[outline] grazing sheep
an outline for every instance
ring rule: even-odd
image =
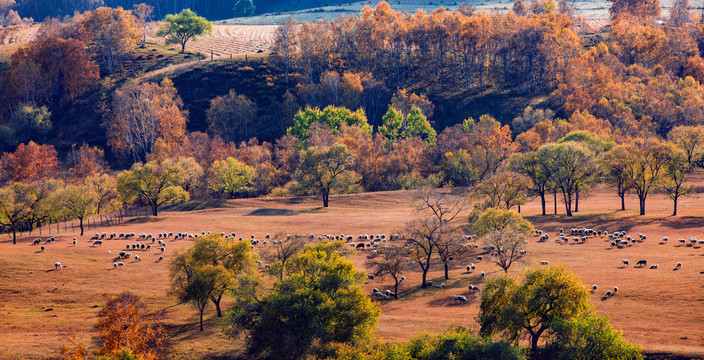
[[[374,280],[374,276],[375,278],[374,274],[367,274],[367,278],[370,280]]]
[[[73,238],[73,245],[76,246],[77,244],[77,238]]]
[[[136,255],[134,257],[135,262],[136,261],[141,261],[141,260],[140,256]]]
[[[659,265],[658,264],[654,264],[650,266],[650,269],[658,269],[659,267]]]
[[[545,260],[541,260],[543,261],[540,261],[540,265],[549,265],[549,262]]]
[[[475,292],[473,291],[479,291],[479,287],[473,285],[469,285],[469,291]]]
[[[680,269],[682,265],[682,263],[680,262],[678,262],[675,267],[675,269]]]
[[[118,263],[116,262],[113,263],[114,268],[117,268],[118,267]]]
[[[58,269],[63,269],[63,267],[61,263],[59,262],[55,262],[55,268]]]
[[[380,300],[388,300],[388,296],[383,293],[379,292],[375,292],[374,295]]]
[[[151,244],[146,244],[146,250],[150,250],[151,248]]]
[[[623,259],[621,260],[624,266],[624,267],[628,267],[629,263],[630,262],[626,259]]]
[[[94,242],[93,240],[92,246],[96,246],[98,245],[102,246],[102,240],[95,240]]]
[[[383,293],[389,297],[391,297],[396,298],[396,294],[390,290],[387,290]]]
[[[443,288],[447,286],[444,282],[443,283],[436,285],[433,286],[436,288]]]
[[[598,286],[595,284],[596,285],[592,285],[591,289],[592,293],[598,290]]]
[[[45,251],[45,247],[43,244],[40,249],[41,249],[42,252]]]
[[[612,296],[612,292],[611,290],[607,290],[605,294],[605,297],[610,297]]]
[[[459,301],[461,303],[465,303],[467,302],[467,298],[465,296],[461,295],[453,295],[453,299],[455,302]]]
[[[636,264],[636,266],[641,266],[643,267],[647,265],[647,261],[643,259],[641,260],[639,260]]]
[[[356,244],[355,249],[362,249],[362,251],[365,247],[365,244],[363,243],[358,243],[360,244]]]
[[[433,286],[433,282],[431,281],[426,281],[424,285],[425,287],[429,287]]]
[[[159,256],[158,260],[157,261],[157,262],[161,262],[163,260],[163,256]]]
[[[664,243],[664,242],[668,242],[669,238],[668,240],[668,237],[663,237],[661,241]]]
[[[124,263],[122,262],[117,262],[117,265],[120,266],[124,266]]]
[[[161,253],[164,253],[165,251],[165,247],[162,246],[160,249]]]
[[[471,267],[472,266],[468,265],[466,267],[467,272],[470,272],[471,271]]]
[[[480,273],[480,277],[483,277],[481,278],[485,277],[485,273],[483,271]]]
[[[483,256],[477,256],[476,259],[480,261],[483,260]]]
[[[614,287],[613,292],[614,294],[618,291],[618,287]]]

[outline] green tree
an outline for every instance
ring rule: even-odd
[[[209,183],[210,189],[216,192],[225,194],[233,199],[238,195],[250,191],[255,178],[255,169],[232,157],[214,162],[210,170]]]
[[[181,53],[185,52],[186,43],[190,40],[196,41],[197,37],[205,34],[208,35],[212,34],[213,24],[205,18],[197,16],[197,14],[189,9],[183,9],[178,15],[168,14],[164,19],[164,23],[158,31],[157,36],[166,38],[166,44],[180,44],[182,48]]]
[[[531,152],[515,154],[510,158],[509,167],[511,170],[524,175],[531,179],[532,183],[532,193],[540,196],[542,215],[546,215],[546,195],[550,190],[550,186],[552,177],[550,151],[531,151]]]
[[[211,299],[221,291],[223,284],[228,283],[229,279],[229,275],[223,267],[209,264],[203,265],[196,264],[189,266],[181,266],[181,259],[176,257],[172,267],[171,282],[172,287],[171,292],[174,295],[182,302],[190,303],[198,309],[200,317],[200,331],[204,331],[203,324],[203,317],[204,311]]]
[[[360,287],[365,275],[355,269],[354,264],[339,254],[345,245],[339,242],[324,242],[314,245],[310,245],[289,260],[284,277],[274,283],[270,291],[261,296],[241,297],[239,305],[234,307],[225,318],[225,331],[228,336],[235,336],[247,331],[249,351],[258,356],[280,359],[300,359],[332,343],[344,343],[358,345],[370,340],[380,314],[380,308],[373,303]]]
[[[658,140],[652,139],[641,139],[628,144],[622,145],[623,149],[623,153],[628,154],[628,161],[625,163],[624,172],[633,189],[639,198],[640,215],[645,215],[645,206],[647,197],[651,190],[656,187],[662,180],[664,171],[671,160],[672,149]]]
[[[704,126],[700,125],[698,126],[679,126],[672,129],[668,135],[668,140],[678,146],[686,153],[687,162],[693,167],[701,162],[702,156],[704,153]]]
[[[251,246],[248,242],[236,241],[232,238],[225,238],[219,234],[212,234],[195,239],[192,247],[177,252],[171,266],[171,277],[174,295],[183,301],[190,301],[191,297],[205,296],[206,292],[215,306],[217,317],[221,317],[222,313],[220,305],[223,297],[228,291],[235,292],[239,285],[250,281],[254,276],[255,265],[254,264],[255,258],[251,251]],[[200,276],[209,276],[213,279],[198,279],[197,281],[204,282],[198,286],[189,284],[200,270]],[[215,288],[203,292],[203,286],[211,286]],[[198,299],[195,303],[202,312],[201,304]],[[192,290],[196,292],[193,294],[185,293]],[[204,266],[210,266],[211,268],[199,269]]]
[[[538,343],[544,332],[552,329],[552,325],[558,320],[574,318],[590,310],[589,299],[589,294],[585,286],[573,272],[561,266],[556,267],[546,267],[530,270],[526,274],[524,280],[520,283],[513,279],[505,277],[499,277],[488,280],[482,294],[480,305],[479,323],[481,327],[480,334],[486,336],[501,334],[511,341],[517,341],[523,333],[528,333],[533,353],[538,349]]]
[[[596,166],[594,157],[592,152],[585,146],[575,142],[567,142],[559,144],[549,144],[545,145],[539,149],[539,153],[547,153],[550,160],[550,171],[553,175],[552,180],[557,188],[562,192],[567,216],[572,216],[573,209],[572,204],[581,189],[595,177],[596,173]]]
[[[408,138],[414,136],[419,136],[430,145],[434,146],[436,143],[437,134],[430,123],[419,107],[413,106],[407,116],[391,106],[382,119],[383,125],[378,129],[380,133],[386,136],[389,140],[393,142],[399,137]]]
[[[52,129],[51,113],[46,106],[37,107],[29,103],[24,103],[18,105],[16,110],[12,114],[10,118],[9,125],[14,131],[16,137],[19,142],[23,143],[35,138],[37,136],[44,136]]]
[[[316,193],[322,196],[324,207],[328,207],[330,193],[340,193],[349,192],[351,187],[357,183],[357,175],[351,170],[354,160],[354,155],[345,145],[337,144],[329,147],[321,148],[312,147],[301,151],[300,156],[300,164],[293,177],[297,184],[297,192],[304,193]]]
[[[22,183],[14,183],[0,189],[0,225],[11,228],[13,233],[13,245],[16,244],[16,232],[24,227],[30,227],[36,219],[42,217],[47,208],[44,203],[48,201],[49,191],[46,187]]]
[[[617,193],[621,200],[621,210],[625,211],[625,196],[632,186],[626,172],[626,168],[629,158],[628,149],[624,147],[616,147],[610,151],[600,154],[598,159],[598,163],[601,169],[600,173],[603,180],[609,185],[616,188]]]
[[[505,232],[511,232],[519,234],[523,236],[530,236],[534,231],[533,225],[529,221],[525,219],[517,212],[510,210],[505,210],[490,208],[485,211],[471,224],[473,232],[480,236],[486,235],[496,231]]]
[[[179,168],[168,162],[156,163],[158,162],[150,162],[146,164],[135,163],[130,170],[125,171],[118,175],[117,182],[118,191],[124,202],[131,203],[139,199],[146,201],[152,209],[153,216],[157,216],[159,207],[165,204],[177,203],[185,201],[189,199],[189,194],[180,185],[183,179],[183,175]]]
[[[234,13],[235,17],[245,17],[252,16],[255,11],[255,6],[252,0],[237,0],[234,7]]]
[[[546,353],[551,359],[564,360],[596,360],[603,359],[626,360],[643,360],[639,345],[632,345],[622,338],[622,332],[614,329],[609,323],[608,318],[588,313],[582,316],[565,319],[558,319],[552,324],[549,336],[550,342]]]
[[[346,108],[333,106],[324,107],[322,111],[318,108],[307,107],[296,114],[293,119],[294,125],[287,129],[287,133],[296,137],[301,140],[307,139],[309,135],[309,129],[313,123],[318,123],[326,126],[333,134],[337,134],[340,130],[343,124],[350,126],[357,126],[366,132],[371,133],[372,128],[368,123],[364,110],[360,108],[357,111],[353,112]]]
[[[112,211],[118,208],[121,204],[117,187],[117,180],[115,177],[108,174],[96,174],[85,179],[86,184],[91,189],[89,190],[95,193],[97,202],[96,205],[96,214],[101,214],[101,211]]]
[[[445,162],[441,165],[441,169],[452,183],[457,186],[465,186],[469,187],[473,185],[478,178],[478,174],[473,166],[471,157],[467,151],[463,149],[459,149],[457,151],[444,154]]]
[[[80,184],[82,185],[69,185],[58,191],[57,196],[62,208],[62,212],[66,220],[67,219],[79,219],[80,235],[83,236],[84,232],[84,228],[83,223],[85,219],[97,213],[97,209],[98,197],[91,187],[86,185]]]
[[[684,182],[692,170],[691,166],[687,160],[687,157],[685,153],[679,149],[673,148],[671,154],[671,158],[669,162],[666,166],[661,186],[665,192],[673,201],[673,212],[672,216],[677,216],[677,211],[678,201],[680,197],[689,195],[694,192],[694,186],[690,185],[685,185]]]

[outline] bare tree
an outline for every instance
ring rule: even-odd
[[[416,210],[418,213],[429,212],[440,222],[447,223],[455,219],[461,212],[467,208],[468,203],[465,197],[429,187],[419,189],[416,195],[416,201],[417,205]]]
[[[306,238],[304,235],[296,234],[287,234],[284,232],[279,232],[274,235],[271,240],[273,247],[273,258],[275,263],[270,270],[282,279],[284,274],[286,262],[296,254],[303,250],[306,242]]]
[[[422,271],[422,282],[421,287],[425,288],[427,280],[427,274],[432,264],[432,260],[438,248],[438,244],[451,240],[447,239],[455,234],[455,229],[446,222],[439,220],[435,217],[421,217],[408,222],[403,236],[409,249],[411,260],[419,265]]]
[[[409,251],[402,247],[392,246],[380,251],[377,256],[367,261],[366,265],[374,275],[379,277],[390,276],[394,281],[394,297],[398,300],[398,290],[399,282],[403,273],[408,267],[410,264]]]
[[[490,247],[491,261],[495,263],[504,270],[505,274],[514,262],[521,258],[521,252],[525,247],[525,235],[514,231],[494,231],[484,236],[484,243]]]

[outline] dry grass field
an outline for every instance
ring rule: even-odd
[[[152,310],[162,312],[172,340],[169,359],[236,357],[242,352],[242,342],[222,338],[212,307],[206,310],[207,321],[205,333],[198,333],[196,309],[178,304],[168,294],[168,260],[175,249],[191,244],[188,240],[167,240],[165,261],[157,263],[158,251],[140,253],[142,262],[127,261],[124,267],[114,270],[112,258],[130,241],[110,239],[101,247],[91,247],[88,239],[93,232],[133,232],[137,233],[222,231],[236,232],[245,238],[254,233],[258,238],[281,231],[322,234],[391,234],[413,215],[412,192],[400,191],[334,196],[328,209],[320,208],[320,200],[309,198],[250,199],[228,201],[216,207],[199,210],[165,212],[158,218],[133,218],[118,226],[89,230],[74,248],[70,239],[77,234],[58,234],[58,240],[43,252],[29,243],[35,236],[22,238],[15,247],[4,234],[0,241],[0,325],[0,359],[38,359],[56,356],[68,330],[76,331],[80,340],[94,348],[96,339],[93,329],[98,311],[111,294],[127,289],[141,296]],[[704,355],[704,248],[679,246],[677,238],[704,237],[704,193],[681,200],[680,216],[670,218],[671,202],[662,195],[653,195],[648,202],[648,216],[637,216],[635,198],[628,198],[628,211],[618,212],[618,199],[613,192],[601,189],[595,191],[580,204],[580,212],[570,219],[560,215],[539,216],[539,203],[533,200],[523,208],[523,214],[554,238],[559,228],[587,227],[647,234],[647,241],[622,249],[611,249],[606,239],[594,238],[583,244],[560,245],[554,242],[537,243],[537,237],[530,240],[527,257],[508,272],[516,277],[525,269],[547,259],[551,265],[564,264],[578,273],[586,285],[597,284],[600,290],[590,298],[598,314],[610,316],[613,326],[623,330],[627,340],[643,344],[644,350],[688,354],[699,359]],[[446,289],[419,290],[420,274],[416,271],[406,274],[408,280],[402,287],[400,300],[382,304],[382,313],[377,332],[385,341],[403,341],[422,331],[441,332],[451,324],[460,324],[477,329],[478,300],[471,296],[468,305],[455,305],[451,299],[452,294],[468,294],[467,284],[482,285],[478,273],[484,270],[489,277],[499,274],[499,268],[486,260],[480,261],[473,259],[454,261]],[[639,258],[661,265],[657,270],[632,267]],[[389,279],[377,279],[364,287],[392,288]],[[602,299],[604,290],[619,286],[618,294],[608,299]],[[358,252],[354,259],[358,267],[363,268],[367,252]],[[429,278],[442,281],[441,266],[437,264]],[[471,261],[478,266],[474,274],[467,274],[464,268]],[[55,261],[63,262],[64,270],[54,270]],[[631,260],[631,266],[624,268],[621,263],[622,258]],[[659,241],[664,235],[671,239],[665,245]],[[677,262],[683,262],[681,270],[673,270]],[[457,225],[465,224],[462,216]]]

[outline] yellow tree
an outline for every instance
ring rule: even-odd
[[[146,201],[152,209],[153,216],[157,216],[159,207],[165,204],[176,203],[185,201],[189,199],[189,193],[181,187],[184,175],[179,168],[167,162],[158,163],[154,162],[145,164],[135,163],[130,170],[122,172],[117,178],[117,186],[119,194],[126,203],[131,203],[139,199]]]
[[[676,145],[685,152],[687,163],[694,168],[701,160],[702,156],[704,153],[704,126],[698,125],[700,126],[679,126],[672,129],[668,135],[668,140]]]
[[[624,153],[629,154],[624,168],[626,177],[639,198],[640,215],[645,215],[646,203],[647,197],[651,190],[657,186],[661,180],[667,165],[672,160],[671,149],[658,140],[654,139],[638,139],[628,144],[620,145],[625,148]]]
[[[84,220],[97,213],[97,195],[89,185],[69,185],[58,191],[57,197],[62,208],[62,212],[66,219],[79,219],[80,235],[83,236],[84,232],[84,228],[83,224]]]
[[[107,129],[108,143],[117,153],[123,155],[130,154],[135,162],[141,162],[152,150],[153,146],[160,137],[167,144],[179,144],[185,133],[185,127],[187,119],[187,112],[183,108],[183,103],[169,79],[165,79],[159,84],[148,82],[137,85],[131,84],[115,91],[112,104],[112,113],[107,119],[105,125]]]

